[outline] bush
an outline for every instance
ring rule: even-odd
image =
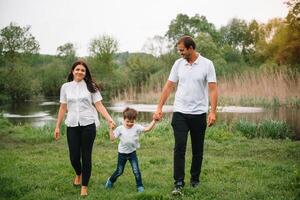
[[[281,121],[269,120],[265,120],[256,124],[256,123],[243,120],[238,120],[233,126],[233,131],[237,131],[243,134],[245,137],[249,138],[253,138],[258,137],[262,138],[283,139],[291,137],[291,132],[286,122]]]
[[[18,102],[23,101],[30,98],[39,93],[40,89],[40,85],[38,80],[35,78],[36,76],[33,71],[34,70],[27,69],[30,67],[26,66],[17,66],[13,68],[9,68],[4,71],[4,75],[5,79],[3,82],[4,82],[4,93],[9,95],[13,101]]]

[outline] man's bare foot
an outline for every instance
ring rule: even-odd
[[[83,196],[87,196],[88,195],[87,192],[87,186],[82,186],[81,189],[81,194],[79,195]]]
[[[75,185],[73,186],[77,186],[81,185],[81,175],[76,175],[73,183]]]

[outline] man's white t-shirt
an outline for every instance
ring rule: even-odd
[[[187,114],[198,114],[207,113],[209,104],[208,95],[208,82],[216,82],[216,78],[215,69],[213,63],[208,59],[200,55],[199,55],[193,64],[188,63],[185,59],[181,58],[175,61],[170,73],[168,80],[177,83],[178,81],[177,90],[175,96],[174,104],[173,108],[173,112],[179,112]]]
[[[134,152],[136,149],[140,147],[139,141],[139,137],[141,133],[143,133],[144,127],[143,126],[138,124],[134,124],[133,127],[129,128],[127,128],[122,125],[117,127],[113,132],[115,137],[120,139],[120,141],[118,147],[118,152],[121,153],[126,153],[126,154]]]

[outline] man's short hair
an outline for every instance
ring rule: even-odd
[[[186,36],[183,36],[178,40],[177,45],[181,43],[183,43],[185,47],[186,49],[187,47],[187,49],[191,47],[192,47],[195,51],[196,45],[192,37],[190,36],[184,35]]]

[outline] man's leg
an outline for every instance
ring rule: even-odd
[[[175,182],[174,181],[175,186],[183,187],[184,186],[185,166],[185,156],[187,139],[189,128],[188,130],[188,125],[185,118],[185,115],[181,113],[175,112],[174,114],[173,112],[172,124],[174,135],[175,140],[174,155],[174,164],[173,162],[174,168],[174,173],[173,175]]]
[[[189,124],[190,132],[191,136],[192,152],[192,162],[190,171],[191,175],[191,182],[192,186],[196,186],[199,182],[199,178],[201,171],[203,156],[204,142],[206,126],[207,125],[206,118],[206,113],[199,115],[190,115]]]

